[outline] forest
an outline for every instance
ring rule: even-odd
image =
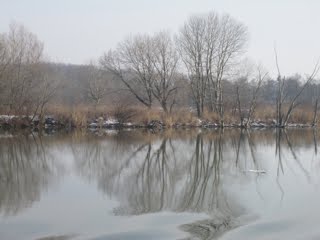
[[[282,76],[281,71],[281,61],[276,54],[282,50],[274,49],[275,63],[278,73],[273,77],[261,63],[257,64],[245,55],[249,42],[249,28],[229,15],[210,12],[206,14],[190,16],[177,32],[161,31],[152,34],[134,33],[125,38],[113,49],[108,49],[89,64],[81,65],[51,62],[49,57],[45,55],[45,45],[37,36],[24,26],[16,23],[11,24],[8,31],[0,34],[0,126],[14,127],[43,126],[50,117],[64,126],[83,127],[97,127],[115,123],[119,126],[149,126],[155,122],[163,127],[195,126],[210,127],[219,127],[234,126],[246,128],[258,126],[288,127],[293,126],[316,126],[318,121],[319,82],[316,77],[320,66],[316,62],[311,73],[294,73],[290,76]]]

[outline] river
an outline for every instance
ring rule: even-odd
[[[241,240],[260,239],[264,240],[289,239],[320,239],[320,210],[318,206],[320,201],[320,160],[318,152],[318,130],[307,129],[278,130],[274,129],[254,130],[249,131],[237,129],[213,130],[169,130],[157,133],[144,130],[120,131],[107,130],[98,132],[82,131],[67,133],[61,132],[42,134],[0,132],[0,239],[9,240],[60,240],[173,239],[218,239],[225,240],[234,239]]]

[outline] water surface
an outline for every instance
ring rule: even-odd
[[[320,162],[318,154],[318,139],[317,132],[311,129],[242,131],[237,129],[231,130],[184,130],[155,133],[140,130],[132,131],[83,132],[44,134],[16,133],[0,133],[0,239],[14,240],[21,239],[39,240],[88,239],[92,240],[115,239],[277,239],[319,239],[320,208],[319,175]]]

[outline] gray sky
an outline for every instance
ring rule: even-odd
[[[249,45],[247,55],[255,61],[264,65],[270,72],[274,72],[275,68],[273,47],[276,42],[282,74],[310,73],[320,55],[320,1],[316,0],[130,0],[0,0],[0,32],[7,31],[9,23],[14,21],[25,25],[28,29],[36,34],[45,44],[45,51],[52,61],[81,64],[97,58],[105,51],[113,47],[127,35],[137,33],[151,33],[163,30],[169,30],[175,34],[188,17],[193,14],[206,13],[213,10],[219,13],[227,13],[247,25],[250,35]]]

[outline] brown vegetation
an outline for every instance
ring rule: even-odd
[[[59,126],[71,128],[87,128],[91,123],[96,122],[98,128],[103,126],[103,122],[110,120],[117,122],[117,127],[127,127],[131,128],[142,127],[148,127],[148,124],[153,121],[158,121],[162,123],[165,128],[189,128],[202,127],[211,128],[219,127],[219,115],[214,112],[206,110],[203,113],[203,117],[198,118],[196,112],[189,109],[183,108],[179,109],[173,113],[166,113],[160,108],[147,109],[140,106],[127,106],[122,103],[112,107],[102,106],[97,107],[88,105],[83,105],[74,107],[70,107],[54,105],[49,105],[46,111],[46,114],[53,117],[60,124]],[[276,116],[275,109],[270,106],[264,106],[257,109],[255,116],[251,121],[262,124],[261,127],[276,127]],[[289,125],[290,126],[295,123],[303,124],[310,127],[313,119],[313,111],[312,107],[300,106],[293,113]],[[238,114],[228,110],[225,114],[225,127],[242,127],[239,121]],[[21,118],[10,123],[19,128],[24,126],[27,127],[29,123],[27,119]]]
[[[0,116],[0,127],[30,127],[41,128],[52,124],[62,128],[111,127],[158,127],[162,128],[205,127],[287,127],[295,123],[317,126],[318,105],[320,85],[316,83],[316,75],[319,69],[318,63],[312,73],[304,78],[299,75],[288,77],[281,76],[276,52],[276,64],[278,68],[278,77],[273,79],[268,74],[260,65],[244,64],[243,57],[247,43],[248,29],[241,23],[226,14],[222,15],[212,12],[208,14],[192,16],[186,20],[179,32],[174,35],[165,31],[152,34],[137,34],[125,39],[118,44],[116,48],[103,53],[97,64],[79,66],[49,63],[43,56],[43,43],[23,26],[12,24],[7,33],[0,33]]]

